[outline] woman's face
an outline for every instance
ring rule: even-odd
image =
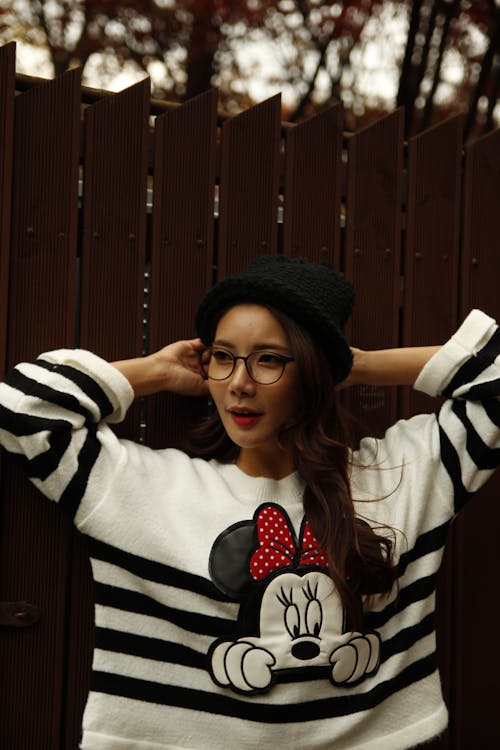
[[[284,427],[291,423],[296,411],[298,376],[295,362],[288,362],[280,379],[276,383],[264,385],[254,382],[248,373],[244,362],[239,359],[231,376],[224,380],[208,380],[209,390],[225,429],[233,442],[241,448],[237,465],[249,475],[282,477],[294,470],[290,458],[279,444],[279,434]],[[282,326],[267,308],[253,304],[242,304],[231,308],[221,317],[216,330],[213,347],[220,350],[236,355],[246,356],[256,352],[263,351],[285,356],[291,356],[288,338]]]

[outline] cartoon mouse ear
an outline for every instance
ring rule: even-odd
[[[218,536],[212,547],[209,562],[209,572],[212,580],[219,590],[231,598],[238,599],[244,595],[252,586],[254,582],[250,574],[249,560],[252,554],[259,545],[255,521],[244,521],[229,527]]]

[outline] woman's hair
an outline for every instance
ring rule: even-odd
[[[299,372],[296,417],[293,424],[285,428],[280,435],[281,444],[291,455],[295,466],[305,483],[303,502],[305,515],[328,557],[330,575],[336,586],[347,614],[347,626],[352,629],[359,629],[363,615],[361,595],[389,592],[396,577],[392,562],[393,542],[391,538],[377,534],[368,524],[356,518],[349,480],[352,463],[351,438],[346,427],[347,421],[340,407],[333,377],[325,357],[302,327],[279,311],[270,308],[286,333]],[[229,438],[215,409],[212,414],[194,429],[191,436],[196,455],[215,458],[223,462],[235,461],[240,450]]]

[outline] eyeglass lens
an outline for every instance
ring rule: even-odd
[[[202,358],[202,366],[203,370],[208,377],[215,380],[222,380],[230,377],[235,368],[238,359],[242,359],[246,366],[247,372],[254,381],[260,384],[271,384],[275,382],[282,376],[287,360],[278,355],[271,352],[255,352],[245,357],[235,356],[230,352],[223,350],[214,349],[209,352],[211,356],[208,362]]]

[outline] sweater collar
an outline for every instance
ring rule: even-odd
[[[253,477],[245,473],[234,464],[222,464],[214,462],[216,469],[223,478],[233,494],[242,499],[248,499],[258,503],[268,501],[277,502],[284,506],[303,501],[304,482],[297,471],[279,480],[263,477]]]

